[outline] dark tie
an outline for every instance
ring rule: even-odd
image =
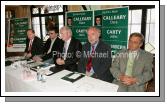
[[[95,51],[94,48],[94,46],[92,46],[92,49],[91,54],[88,59],[88,62],[86,66],[86,71],[89,72],[90,72],[90,71],[92,67],[92,57]]]

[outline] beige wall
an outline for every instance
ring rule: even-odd
[[[91,10],[96,10],[103,9],[112,8],[121,7],[121,5],[94,5],[88,6],[90,5],[85,5],[88,11],[89,10],[90,10],[89,6],[90,8],[91,6]],[[68,11],[83,11],[83,9],[81,5],[69,5],[68,7]]]
[[[101,9],[114,8],[121,7],[121,5],[103,5],[102,4]]]
[[[82,7],[79,5],[71,5],[67,6],[68,11],[80,11]]]

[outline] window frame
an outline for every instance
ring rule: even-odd
[[[143,35],[145,39],[146,36],[146,31],[147,17],[147,9],[151,9],[155,8],[155,5],[122,5],[125,6],[129,6],[129,10],[136,10],[141,9],[142,11],[141,24],[141,32]],[[141,47],[141,49],[145,49],[145,40],[143,44]]]
[[[39,6],[38,9],[39,10],[37,14],[33,14],[33,8],[37,8],[36,7],[32,5],[30,8],[31,16],[31,21],[32,19],[34,17],[39,17],[40,31],[40,36],[43,42],[43,38],[42,25],[42,17],[49,16],[56,16],[63,15],[63,23],[65,26],[65,13],[67,10],[67,5],[63,5],[63,12],[49,13],[45,14],[41,14],[41,9]],[[32,21],[31,23],[32,29],[33,27]]]

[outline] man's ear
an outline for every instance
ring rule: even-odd
[[[100,38],[100,34],[98,34],[99,39]]]
[[[101,36],[101,35],[102,34],[97,32],[99,38]]]
[[[140,48],[143,44],[144,43],[140,43]]]

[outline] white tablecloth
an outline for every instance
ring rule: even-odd
[[[72,72],[65,70],[63,70],[50,76],[46,76],[46,82],[37,81],[36,76],[36,72],[32,71],[32,73],[34,76],[32,79],[28,80],[23,78],[23,69],[17,68],[19,69],[12,69],[12,67],[8,66],[5,70],[5,91],[8,92],[78,92],[82,91],[87,92],[116,92],[118,88],[118,85],[117,85],[103,81],[93,78],[86,76],[80,79],[73,83],[62,79],[61,78],[66,75]]]

